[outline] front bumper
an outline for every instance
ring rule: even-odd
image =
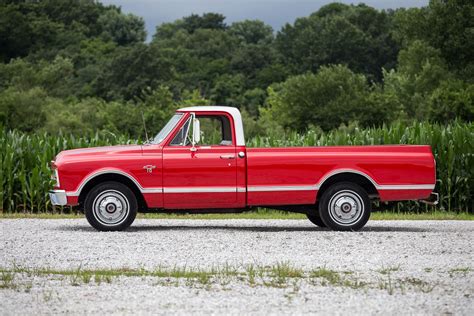
[[[65,190],[50,190],[49,192],[49,196],[52,204],[55,205],[63,206],[67,204],[67,198]]]
[[[439,202],[439,194],[435,192],[432,192],[429,198],[422,200],[420,200],[420,202],[431,205],[437,205]]]

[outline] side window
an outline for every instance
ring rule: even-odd
[[[172,146],[185,146],[189,144],[190,144],[189,138],[187,137],[190,125],[191,119],[188,119],[186,122],[178,132],[173,139],[170,144]]]
[[[216,116],[204,116],[196,115],[197,119],[200,121],[201,139],[199,145],[208,146],[229,146],[233,145],[232,135],[232,131],[230,121],[228,117],[224,115]]]

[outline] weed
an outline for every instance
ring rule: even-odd
[[[15,273],[10,271],[2,271],[0,277],[0,288],[5,289],[16,289],[17,285],[14,282],[15,277]]]
[[[400,270],[400,266],[392,266],[394,267],[389,267],[380,269],[377,271],[381,274],[386,275],[392,273],[392,272],[396,272]]]
[[[312,270],[310,273],[310,278],[319,278],[324,280],[320,283],[324,286],[328,284],[333,285],[339,285],[341,281],[341,278],[338,272],[324,268],[317,268],[319,269]]]
[[[454,268],[448,271],[448,272],[451,278],[452,277],[458,275],[467,276],[467,275],[471,270],[471,268],[469,267],[462,267],[458,268]]]

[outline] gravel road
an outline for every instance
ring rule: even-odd
[[[246,313],[267,314],[340,313],[371,314],[385,312],[390,313],[474,315],[474,222],[464,221],[370,221],[362,232],[334,232],[318,228],[304,220],[164,220],[138,219],[127,232],[96,232],[84,220],[2,219],[0,223],[0,266],[3,270],[0,282],[0,314],[101,313],[123,313],[233,314]],[[185,279],[172,280],[153,276],[118,276],[106,282],[71,281],[71,276],[35,274],[30,269],[44,269],[72,271],[80,269],[142,269],[147,271],[178,267],[207,271],[229,267],[242,272],[242,277],[216,277],[204,282]],[[286,278],[283,283],[272,283],[272,277],[264,276],[254,284],[245,272],[249,266],[270,268],[283,263],[300,270],[303,276]],[[339,277],[336,282],[323,278],[313,279],[311,273],[322,269],[333,271]],[[30,272],[21,272],[21,268],[27,268]],[[7,277],[13,275],[12,281]]]

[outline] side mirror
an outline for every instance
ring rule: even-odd
[[[194,118],[193,121],[193,143],[196,144],[200,142],[200,135],[201,137],[200,128],[200,121],[196,118]]]
[[[196,144],[199,143],[200,139],[200,123],[198,119],[196,118],[194,113],[192,113],[192,125],[193,129],[192,136],[192,146],[191,151],[195,152],[197,150],[195,147]]]

